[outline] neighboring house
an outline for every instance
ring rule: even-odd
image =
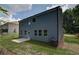
[[[19,36],[23,38],[28,38],[29,36],[32,40],[36,40],[46,42],[52,42],[52,45],[57,46],[61,46],[63,43],[63,23],[62,14],[62,10],[60,6],[57,7],[43,12],[30,17],[24,19],[20,21],[19,22]]]
[[[1,32],[4,33],[10,33],[8,34],[13,33],[19,33],[19,22],[17,21],[13,21],[15,22],[8,22],[0,26]]]

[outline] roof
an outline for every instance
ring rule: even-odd
[[[40,13],[34,15],[23,19],[24,20],[20,20],[19,22],[32,17],[37,16],[48,13],[52,11],[56,10],[61,7],[59,6],[56,7],[51,9],[50,9]]]
[[[19,22],[18,21],[15,21],[11,22],[6,22],[9,24],[19,24]]]
[[[17,21],[13,21],[15,22],[8,22],[2,25],[0,25],[1,26],[3,26],[9,24],[14,24],[19,25],[19,22]]]

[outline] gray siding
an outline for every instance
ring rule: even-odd
[[[59,16],[60,18],[59,19],[61,19],[61,14],[62,12],[59,12],[60,13],[60,15],[57,16],[58,12],[57,10],[50,11],[49,13],[45,13],[46,14],[36,15],[36,16],[32,16],[32,17],[26,19],[19,22],[19,31],[21,32],[22,31],[22,33],[20,33],[20,37],[25,37],[26,39],[27,35],[26,36],[24,32],[25,30],[29,31],[30,33],[29,35],[31,39],[34,39],[34,40],[44,41],[44,42],[49,42],[51,37],[52,38],[53,37],[53,41],[57,41],[57,39],[59,39],[61,35],[59,36],[59,38],[58,38],[58,36],[57,36],[57,29],[59,30],[59,34],[61,34],[62,31],[61,30],[63,30],[61,28],[58,29],[57,27],[57,18]],[[42,36],[40,36],[38,35],[36,36],[34,35],[34,30],[48,30],[48,35],[46,36],[43,35],[44,33],[42,32]],[[59,20],[60,21],[59,24],[58,23],[59,27],[62,27],[62,24],[60,24],[62,20]],[[32,22],[32,20],[33,18],[36,18],[36,22]],[[28,25],[29,22],[31,22],[31,25]],[[61,32],[60,32],[61,31]]]

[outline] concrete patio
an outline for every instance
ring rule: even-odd
[[[24,41],[29,41],[31,39],[27,38],[18,38],[20,39],[16,39],[12,40],[12,42],[19,43],[26,42]]]

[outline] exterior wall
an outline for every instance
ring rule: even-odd
[[[49,42],[51,40],[49,39],[53,37],[53,40],[56,41],[57,41],[57,10],[55,10],[55,11],[47,13],[48,14],[44,14],[37,16],[32,17],[27,19],[20,22],[20,31],[22,31],[22,34],[20,34],[20,37],[26,37],[28,36],[24,34],[25,29],[26,30],[30,32],[29,37],[30,35],[31,39],[35,39],[36,40]],[[44,29],[48,30],[48,36],[43,36],[45,35],[39,36],[40,35],[35,36],[34,34],[34,30],[46,30]],[[36,22],[32,22],[33,17],[34,18],[36,18]],[[31,22],[31,25],[28,25],[28,22]]]
[[[20,30],[19,34],[21,34],[18,36],[25,38],[27,38],[29,36],[31,39],[41,41],[47,42],[54,41],[52,43],[56,45],[54,46],[59,46],[57,45],[61,42],[59,41],[63,41],[63,29],[62,24],[63,26],[62,12],[61,8],[58,8],[52,11],[47,12],[49,13],[44,13],[40,15],[36,15],[25,19],[19,22],[19,32]],[[48,35],[46,36],[45,37],[43,32],[42,31],[42,36],[39,36],[38,33],[36,37],[34,34],[34,30],[38,30],[36,31],[41,30],[48,30]],[[24,32],[25,30],[31,33],[27,35],[24,34],[26,33]],[[32,22],[33,17],[34,18],[36,19],[36,22]],[[30,26],[29,24],[30,21]]]

